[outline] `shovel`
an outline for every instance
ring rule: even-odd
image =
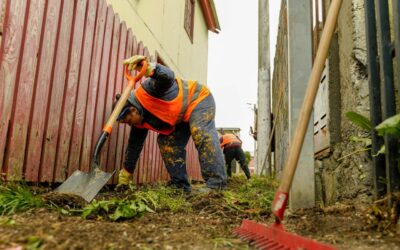
[[[125,68],[125,75],[128,80],[128,85],[124,90],[108,120],[103,129],[103,131],[96,144],[92,161],[91,171],[87,173],[77,170],[62,184],[55,190],[55,192],[71,194],[77,195],[90,202],[108,181],[114,173],[115,169],[112,173],[103,172],[99,167],[100,159],[100,151],[107,139],[111,133],[114,122],[115,123],[131,92],[135,88],[135,83],[143,77],[146,71],[147,66],[147,62],[143,60],[141,72],[133,78],[129,73],[128,67]]]
[[[337,20],[342,0],[332,0],[321,39],[312,69],[305,95],[300,111],[298,120],[293,138],[290,145],[288,156],[281,178],[280,184],[274,198],[272,205],[272,211],[275,217],[275,222],[272,226],[268,226],[248,220],[243,221],[241,227],[234,229],[234,233],[240,237],[251,242],[259,249],[307,249],[309,250],[336,249],[329,245],[320,243],[285,231],[282,224],[284,213],[288,199],[288,195],[297,166],[304,139],[310,119],[315,99],[318,89],[325,62],[328,54],[330,44]]]

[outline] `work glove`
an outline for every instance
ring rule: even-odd
[[[148,66],[147,67],[145,74],[146,77],[151,76],[154,70],[155,66],[155,64],[153,63],[149,63],[147,57],[146,57],[142,55],[135,55],[123,61],[124,66],[125,65],[128,65],[128,69],[130,70],[134,69],[140,71],[141,69],[141,63],[142,61],[146,61]]]
[[[119,173],[118,180],[118,185],[116,186],[121,186],[125,185],[128,186],[134,184],[133,179],[133,174],[129,173],[125,168],[122,168]]]

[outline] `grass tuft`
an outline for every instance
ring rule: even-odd
[[[227,207],[237,211],[242,212],[253,214],[269,214],[277,185],[277,182],[271,178],[265,177],[253,176],[250,180],[246,180],[243,176],[233,176],[230,181],[232,183],[231,188],[223,192],[225,202]]]
[[[9,215],[18,212],[27,210],[33,208],[45,207],[45,202],[39,197],[34,195],[30,189],[26,184],[19,184],[21,183],[16,184],[12,183],[14,184],[10,184],[4,185],[5,184],[0,185],[0,215]]]

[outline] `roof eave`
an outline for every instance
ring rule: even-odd
[[[202,11],[207,25],[208,29],[209,30],[215,33],[219,33],[220,29],[219,21],[218,18],[215,6],[213,0],[199,0]]]

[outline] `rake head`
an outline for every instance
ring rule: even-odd
[[[305,238],[285,231],[283,228],[282,224],[274,224],[271,226],[267,226],[253,221],[247,220],[243,220],[241,226],[233,230],[233,233],[243,240],[251,242],[250,244],[258,249],[279,250],[334,250],[334,247],[326,244],[318,243],[317,241]]]

